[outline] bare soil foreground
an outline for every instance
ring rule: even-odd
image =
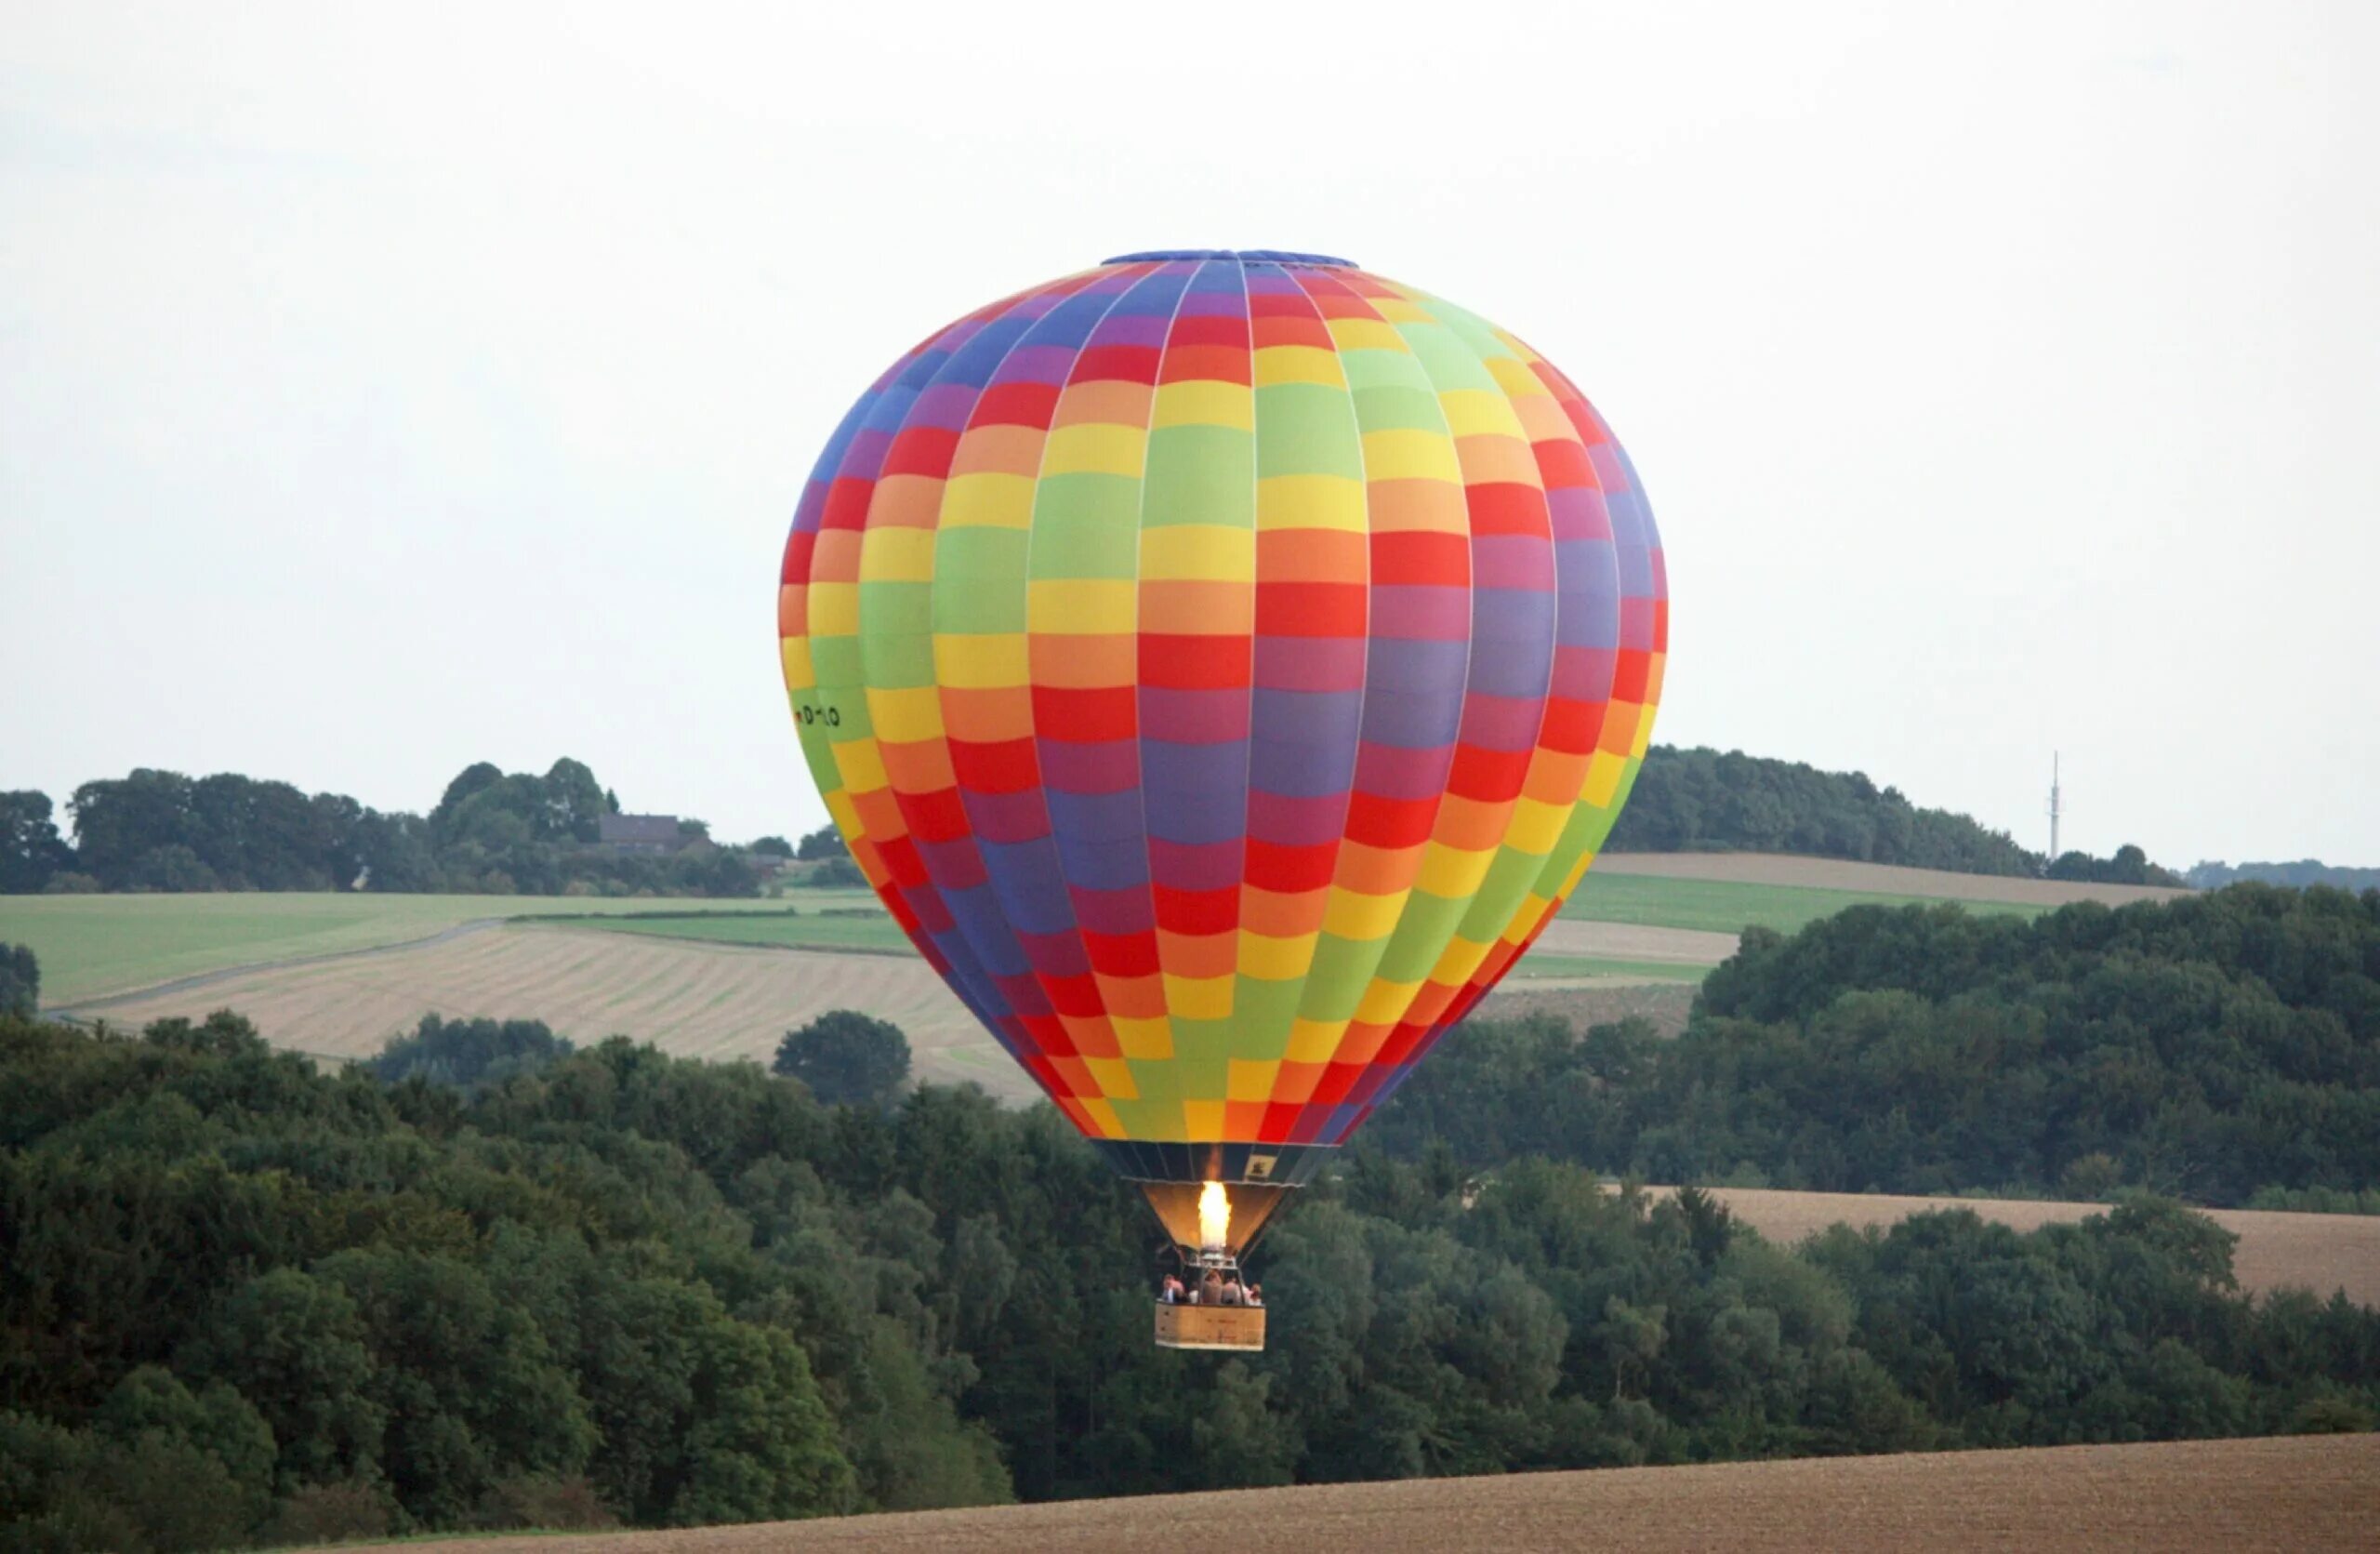
[[[2380,1216],[2220,1209],[2199,1210],[2240,1237],[2234,1255],[2235,1272],[2241,1289],[2261,1294],[2283,1288],[2307,1288],[2324,1297],[2340,1289],[2359,1304],[2380,1307]],[[1715,1188],[1712,1191],[1731,1212],[1771,1242],[1790,1245],[1840,1222],[1860,1228],[1888,1225],[1915,1213],[1966,1207],[1987,1220],[2027,1231],[2050,1223],[2075,1222],[2107,1211],[2108,1205],[2084,1202],[1950,1199]],[[2374,1547],[2380,1547],[2380,1528],[2374,1528]]]
[[[1234,1554],[1492,1550],[1517,1554],[1592,1548],[1876,1551],[1923,1549],[2267,1551],[2372,1548],[2380,1521],[2380,1436],[2367,1435],[1825,1459],[1320,1486],[893,1515],[685,1531],[538,1537],[538,1554],[761,1554],[765,1551],[1029,1550],[1036,1554],[1169,1548],[1209,1542]],[[522,1544],[466,1540],[439,1546],[454,1554],[519,1550]]]
[[[1629,854],[1606,853],[1592,867],[1599,873],[1787,885],[1960,900],[2008,902],[2053,908],[2088,899],[2116,905],[2143,900],[2162,900],[2191,893],[2178,888],[2091,883],[1972,874],[1784,855],[1735,853]]]

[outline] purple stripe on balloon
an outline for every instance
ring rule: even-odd
[[[1153,904],[1148,885],[1143,883],[1120,889],[1077,889],[1074,898],[1074,910],[1083,931],[1104,936],[1122,936],[1148,932],[1154,928]],[[1089,970],[1087,953],[1082,962],[1082,970]]]
[[[1367,742],[1359,748],[1355,781],[1357,790],[1382,798],[1402,802],[1442,796],[1454,752],[1452,740],[1430,749],[1404,749]]]
[[[1554,560],[1549,541],[1544,537],[1519,535],[1492,535],[1474,538],[1472,544],[1474,589],[1489,589],[1553,591],[1555,581]]]
[[[1377,687],[1367,695],[1363,711],[1362,736],[1367,743],[1406,749],[1433,749],[1454,741],[1460,718],[1462,698],[1435,691],[1415,694]]]
[[[1059,859],[1070,889],[1075,892],[1123,890],[1145,886],[1149,880],[1147,855],[1137,834],[1126,839],[1092,839],[1072,834],[1062,826],[1056,833]],[[1053,811],[1058,804],[1053,795]]]
[[[1338,841],[1342,836],[1348,804],[1347,788],[1354,763],[1354,750],[1349,749],[1341,778],[1330,790],[1309,796],[1295,796],[1266,790],[1251,791],[1248,803],[1248,833],[1250,838],[1287,846],[1310,846]]]
[[[1365,682],[1367,642],[1361,637],[1342,638],[1263,636],[1256,641],[1253,650],[1253,682],[1261,693],[1266,689],[1306,692],[1358,692]]]
[[[1015,845],[987,844],[985,849],[991,881],[1005,913],[1020,934],[1049,935],[1064,933],[1071,926],[1071,910],[1057,869],[1055,850],[1041,840]]]
[[[1127,790],[1101,792],[1073,792],[1053,789],[1047,793],[1052,830],[1062,844],[1075,840],[1096,843],[1127,839],[1137,843],[1140,835],[1141,796],[1137,790]]]
[[[1609,540],[1613,534],[1603,494],[1592,486],[1553,488],[1546,493],[1554,532],[1558,538],[1580,538]]]
[[[1530,696],[1512,697],[1475,693],[1467,699],[1461,727],[1460,743],[1486,750],[1511,751],[1533,748],[1543,721],[1545,699],[1542,690]]]
[[[1035,343],[1020,347],[1010,354],[993,379],[997,383],[1035,382],[1053,385],[1063,383],[1080,350],[1076,345],[1062,343]]]
[[[1155,883],[1170,889],[1187,891],[1219,890],[1239,884],[1244,869],[1244,843],[1239,834],[1228,838],[1196,843],[1153,838],[1148,847]]]
[[[1091,793],[1130,792],[1135,790],[1141,780],[1138,742],[1130,739],[1074,743],[1046,737],[1037,742],[1045,788],[1052,792]]]
[[[953,431],[963,429],[980,396],[980,385],[965,381],[946,381],[937,383],[921,392],[912,408],[906,425],[913,427],[931,427]]]
[[[1038,976],[1051,979],[1079,976],[1090,971],[1087,954],[1078,934],[1070,926],[1064,931],[1041,933],[1019,927],[1018,937]]]
[[[1371,591],[1371,633],[1376,638],[1441,641],[1461,641],[1471,635],[1472,594],[1467,587],[1411,585],[1376,585]]]
[[[984,884],[986,878],[980,853],[972,835],[936,842],[915,837],[922,861],[934,882],[946,892],[969,890]]]
[[[972,828],[980,843],[1011,846],[1025,844],[1047,836],[1050,825],[1040,790],[1028,789],[1017,791],[1001,793],[962,791],[962,801]]]
[[[1141,728],[1145,741],[1204,744],[1245,740],[1250,724],[1250,696],[1246,689],[1183,689],[1143,685],[1138,692]]]

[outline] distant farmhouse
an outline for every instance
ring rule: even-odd
[[[683,829],[676,816],[606,814],[599,817],[599,844],[615,852],[628,854],[670,854],[683,849],[698,838]]]

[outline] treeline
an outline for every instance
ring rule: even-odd
[[[1878,789],[1863,773],[1827,773],[1806,764],[1704,749],[1653,746],[1648,752],[1627,804],[1606,844],[1609,850],[1634,852],[1730,851],[1782,853],[1976,873],[2108,883],[2178,885],[2180,878],[2149,863],[2137,847],[2126,846],[2106,860],[2073,851],[2052,860],[1961,814],[1912,805],[1896,788]]]
[[[456,777],[429,816],[373,810],[350,797],[227,773],[195,778],[164,770],[136,769],[127,777],[85,783],[69,800],[73,843],[61,836],[49,797],[34,790],[0,793],[0,892],[79,891],[350,890],[507,894],[651,895],[743,897],[758,895],[760,874],[746,851],[712,845],[699,821],[691,821],[684,850],[656,855],[623,853],[596,846],[601,817],[619,806],[585,764],[565,757],[542,775],[503,772],[492,764],[477,763]]]
[[[514,1070],[471,1088],[315,1069],[228,1016],[153,1025],[138,1040],[0,1017],[0,1519],[20,1547],[159,1551],[469,1527],[694,1523],[1004,1500],[1777,1455],[2371,1428],[2380,1402],[2380,1313],[2297,1294],[2251,1303],[2232,1287],[2228,1233],[2175,1206],[2144,1200],[2090,1223],[2020,1235],[1955,1212],[1787,1251],[1765,1244],[1698,1193],[1655,1203],[1575,1165],[1526,1158],[1469,1174],[1443,1144],[1408,1162],[1361,1150],[1294,1206],[1255,1255],[1271,1307],[1272,1347],[1244,1360],[1156,1350],[1149,1342],[1157,1239],[1145,1209],[1050,1107],[1005,1110],[974,1089],[917,1088],[894,1106],[831,1107],[757,1068],[677,1060],[617,1039],[575,1053],[491,1026],[431,1043],[450,1065],[483,1038]]]
[[[2289,862],[2244,862],[2236,866],[2218,861],[2202,861],[2185,874],[2186,883],[2198,889],[2215,889],[2235,883],[2251,881],[2293,887],[2320,885],[2355,892],[2380,889],[2380,868],[2333,866],[2311,858]]]
[[[2072,906],[2033,920],[1970,915],[1954,907],[1856,908],[1787,936],[1752,928],[1738,954],[1709,976],[1685,1033],[1665,1043],[1642,1027],[1608,1027],[1576,1042],[1560,1025],[1474,1026],[1453,1032],[1368,1130],[1383,1145],[1411,1155],[1436,1142],[1469,1165],[1535,1151],[1648,1178],[1835,1190],[2103,1198],[2128,1185],[2224,1206],[2272,1201],[2273,1193],[2357,1194],[2380,1188],[2380,896],[2245,885],[2163,903]]]

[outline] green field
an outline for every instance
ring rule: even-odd
[[[727,900],[298,893],[213,893],[187,895],[0,896],[0,941],[30,945],[41,963],[43,1003],[57,1005],[236,966],[363,950],[425,937],[469,921],[533,913],[611,914],[663,909],[674,912],[754,910],[752,900]],[[854,906],[874,899],[866,891],[805,893],[805,904]]]
[[[879,910],[868,917],[820,915],[813,908],[796,915],[781,911],[752,911],[616,917],[576,923],[574,926],[729,945],[851,950],[912,954],[909,939],[889,915]]]
[[[665,936],[734,944],[891,952],[906,951],[906,939],[888,917],[826,917],[822,909],[874,908],[871,892],[799,891],[798,915],[751,900],[320,894],[119,895],[0,897],[0,941],[32,945],[42,964],[45,1003],[63,1004],[227,968],[369,949],[418,939],[474,920],[531,916],[616,919],[590,925]],[[1563,914],[1570,919],[1731,933],[1753,923],[1787,932],[1859,904],[1908,905],[1925,897],[1819,888],[1590,873]],[[1692,966],[1539,953],[1523,962],[1516,974],[1532,977],[1616,976],[1698,980],[1702,973]],[[2015,904],[1964,903],[1972,912],[2030,916],[2043,909]]]
[[[1940,898],[1815,887],[1599,873],[1590,870],[1560,915],[1568,919],[1731,933],[1757,925],[1790,933],[1818,920],[1858,905],[1905,906],[1930,903]],[[1963,900],[1957,904],[1977,915],[2037,916],[2047,908],[2025,904]]]
[[[872,919],[750,911],[669,916],[652,914],[584,923],[575,925],[626,933],[681,938],[701,942],[799,949],[822,949],[908,953],[906,936],[885,915]],[[1699,982],[1708,971],[1704,966],[1537,951],[1522,959],[1512,975],[1527,978],[1596,978]]]

